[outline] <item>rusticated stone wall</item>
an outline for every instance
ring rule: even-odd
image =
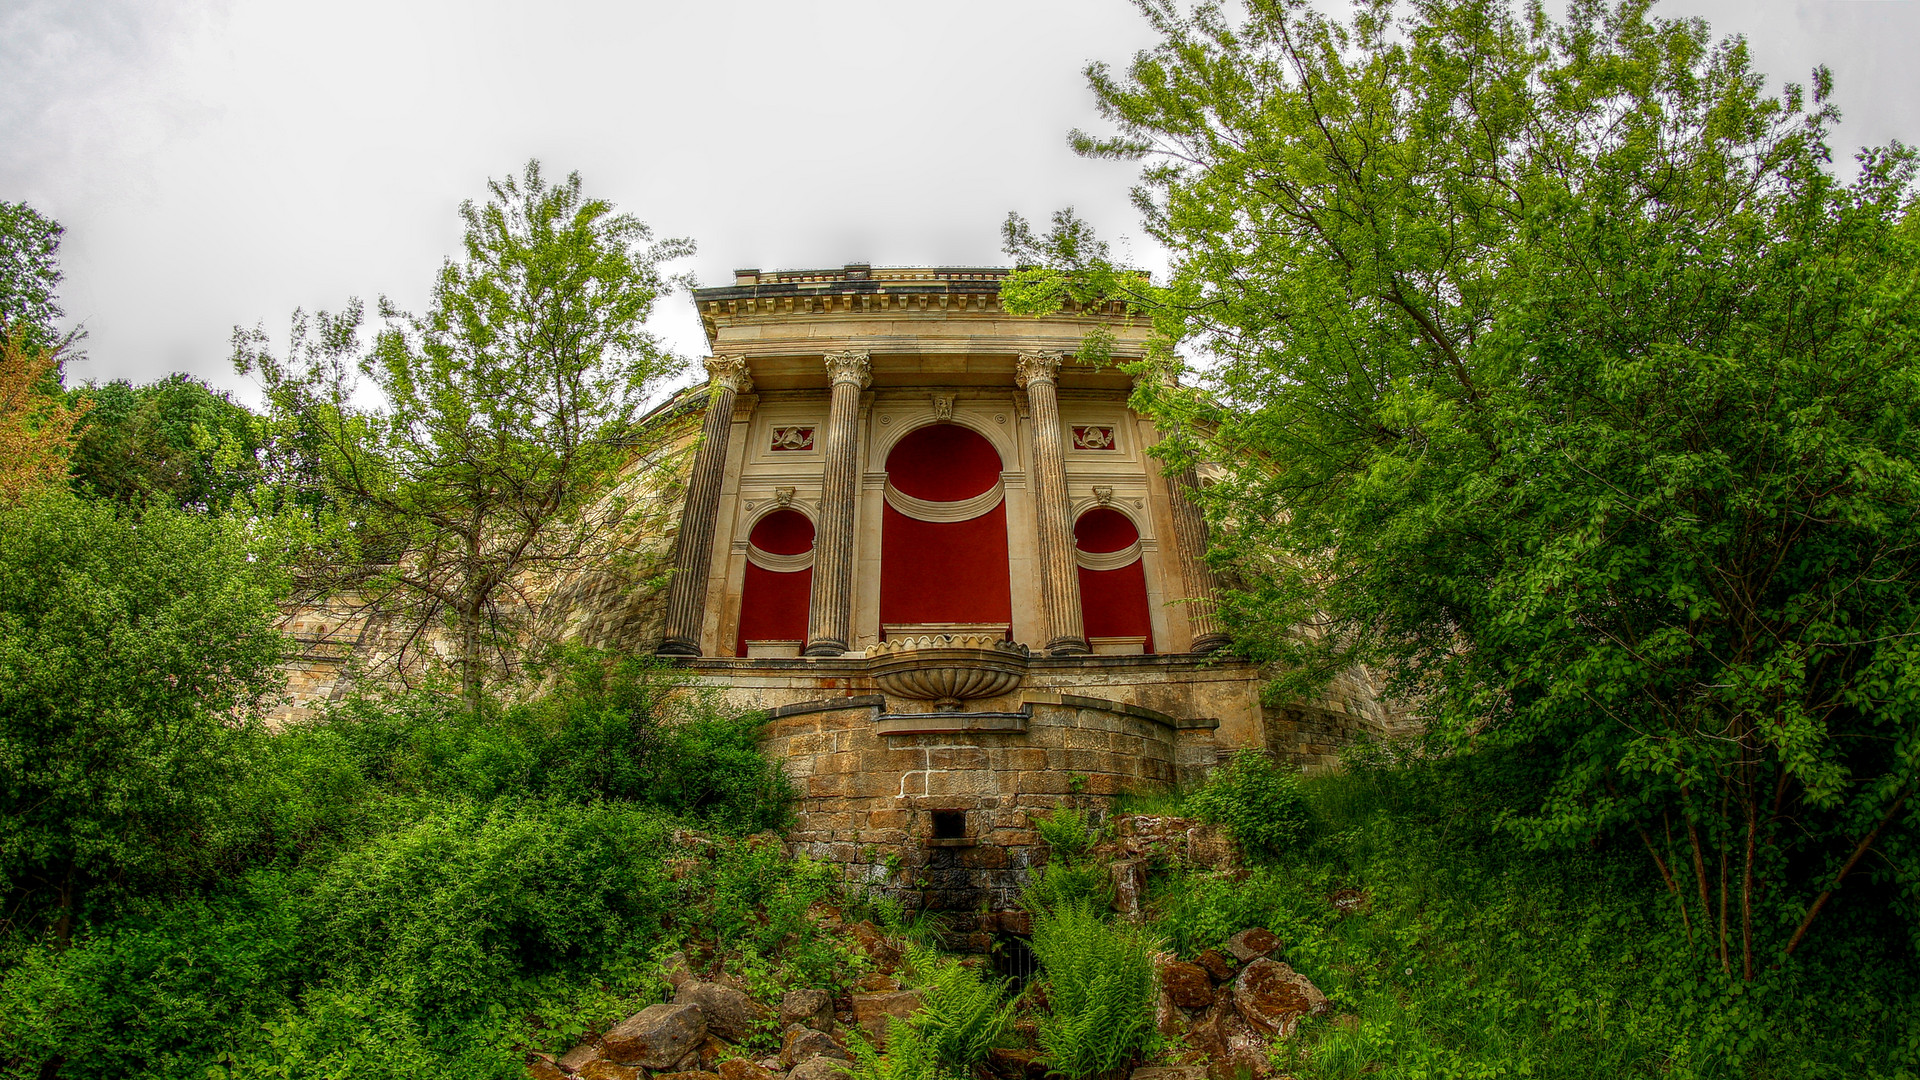
[[[911,908],[940,912],[959,930],[985,935],[999,927],[999,913],[1015,910],[1018,893],[1045,856],[1031,816],[1065,805],[1103,808],[1119,792],[1171,785],[1177,778],[1184,743],[1204,742],[1210,752],[1212,729],[1136,706],[1067,694],[1030,694],[1016,713],[887,714],[880,695],[847,697],[775,708],[762,747],[787,768],[799,791],[795,826],[788,836],[796,851],[835,867],[846,885],[900,900]],[[963,815],[958,837],[941,838],[935,812]]]

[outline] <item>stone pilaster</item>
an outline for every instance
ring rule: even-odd
[[[1038,534],[1038,566],[1047,639],[1046,650],[1050,655],[1076,655],[1090,652],[1084,633],[1059,414],[1056,381],[1061,355],[1053,352],[1020,353],[1016,367],[1016,383],[1028,393],[1034,442],[1031,487]]]
[[[830,407],[822,449],[824,469],[816,537],[805,656],[837,657],[848,651],[852,638],[852,617],[855,519],[858,471],[857,457],[860,395],[872,378],[867,351],[827,353],[825,360],[830,387]]]
[[[1217,582],[1214,574],[1203,558],[1209,543],[1206,522],[1190,495],[1198,486],[1195,470],[1190,466],[1178,472],[1167,474],[1169,502],[1172,512],[1178,560],[1188,595],[1187,612],[1191,629],[1190,652],[1206,654],[1228,645],[1229,639],[1220,627],[1217,612]]]
[[[751,389],[751,379],[743,357],[712,357],[705,361],[709,375],[707,411],[682,514],[674,572],[670,582],[663,642],[658,650],[661,655],[699,656],[720,494],[727,467],[727,451],[736,395]]]

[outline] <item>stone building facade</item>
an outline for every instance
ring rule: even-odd
[[[1143,356],[1146,328],[1116,308],[1074,308],[1040,319],[1009,314],[998,303],[1003,269],[842,269],[738,274],[733,284],[694,293],[712,351],[704,435],[691,466],[660,650],[737,708],[768,711],[767,748],[793,775],[801,793],[793,842],[858,882],[940,910],[991,913],[1008,907],[1037,851],[1029,814],[1070,800],[1097,806],[1119,792],[1196,781],[1228,751],[1263,747],[1297,760],[1328,749],[1316,742],[1274,747],[1273,735],[1362,729],[1374,723],[1369,702],[1319,702],[1279,715],[1261,705],[1259,672],[1222,654],[1203,521],[1189,498],[1193,475],[1168,475],[1149,453],[1159,436],[1151,420],[1130,410],[1131,377],[1114,365]],[[1072,354],[1096,327],[1111,336],[1113,364],[1077,364]]]

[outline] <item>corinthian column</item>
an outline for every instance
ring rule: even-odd
[[[1178,557],[1189,600],[1187,611],[1191,629],[1190,651],[1196,653],[1213,652],[1228,644],[1229,638],[1220,628],[1217,613],[1217,583],[1214,573],[1204,560],[1209,538],[1205,521],[1190,496],[1198,486],[1194,469],[1189,466],[1179,472],[1166,474]]]
[[[660,655],[700,656],[701,637],[719,500],[727,465],[726,457],[736,395],[751,389],[751,379],[743,357],[712,357],[704,361],[709,374],[707,411],[682,514],[674,572],[670,582],[663,642],[658,651]]]
[[[1050,655],[1076,655],[1090,652],[1084,635],[1077,567],[1074,551],[1056,387],[1057,370],[1062,358],[1058,352],[1020,353],[1016,367],[1016,381],[1029,397],[1034,442],[1033,465],[1033,500],[1037,523],[1039,564],[1043,611],[1048,635],[1046,650]]]
[[[824,474],[817,528],[805,656],[840,656],[848,650],[851,639],[853,553],[857,475],[857,428],[860,394],[870,382],[870,362],[866,351],[848,351],[825,355],[831,398],[823,448]]]

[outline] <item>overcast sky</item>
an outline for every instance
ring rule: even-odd
[[[1037,218],[1072,203],[1110,235],[1139,233],[1126,197],[1128,166],[1078,160],[1064,145],[1068,128],[1099,123],[1079,70],[1093,58],[1122,63],[1151,36],[1126,0],[971,0],[967,3],[515,0],[0,0],[0,201],[26,200],[65,224],[63,306],[88,332],[88,359],[70,378],[146,380],[180,369],[254,397],[228,367],[230,328],[262,322],[280,341],[293,307],[336,308],[352,294],[421,308],[435,268],[459,243],[458,203],[535,156],[555,175],[579,169],[589,191],[700,247],[690,267],[705,285],[727,283],[736,267],[999,264],[997,227],[1009,209]],[[1911,0],[1688,0],[1661,4],[1658,14],[1707,16],[1717,33],[1742,33],[1775,85],[1824,62],[1835,68],[1843,155],[1862,143],[1920,142],[1920,4]],[[705,350],[690,304],[677,296],[656,315],[655,328],[689,356]],[[1135,244],[1136,262],[1157,265],[1153,251]]]

